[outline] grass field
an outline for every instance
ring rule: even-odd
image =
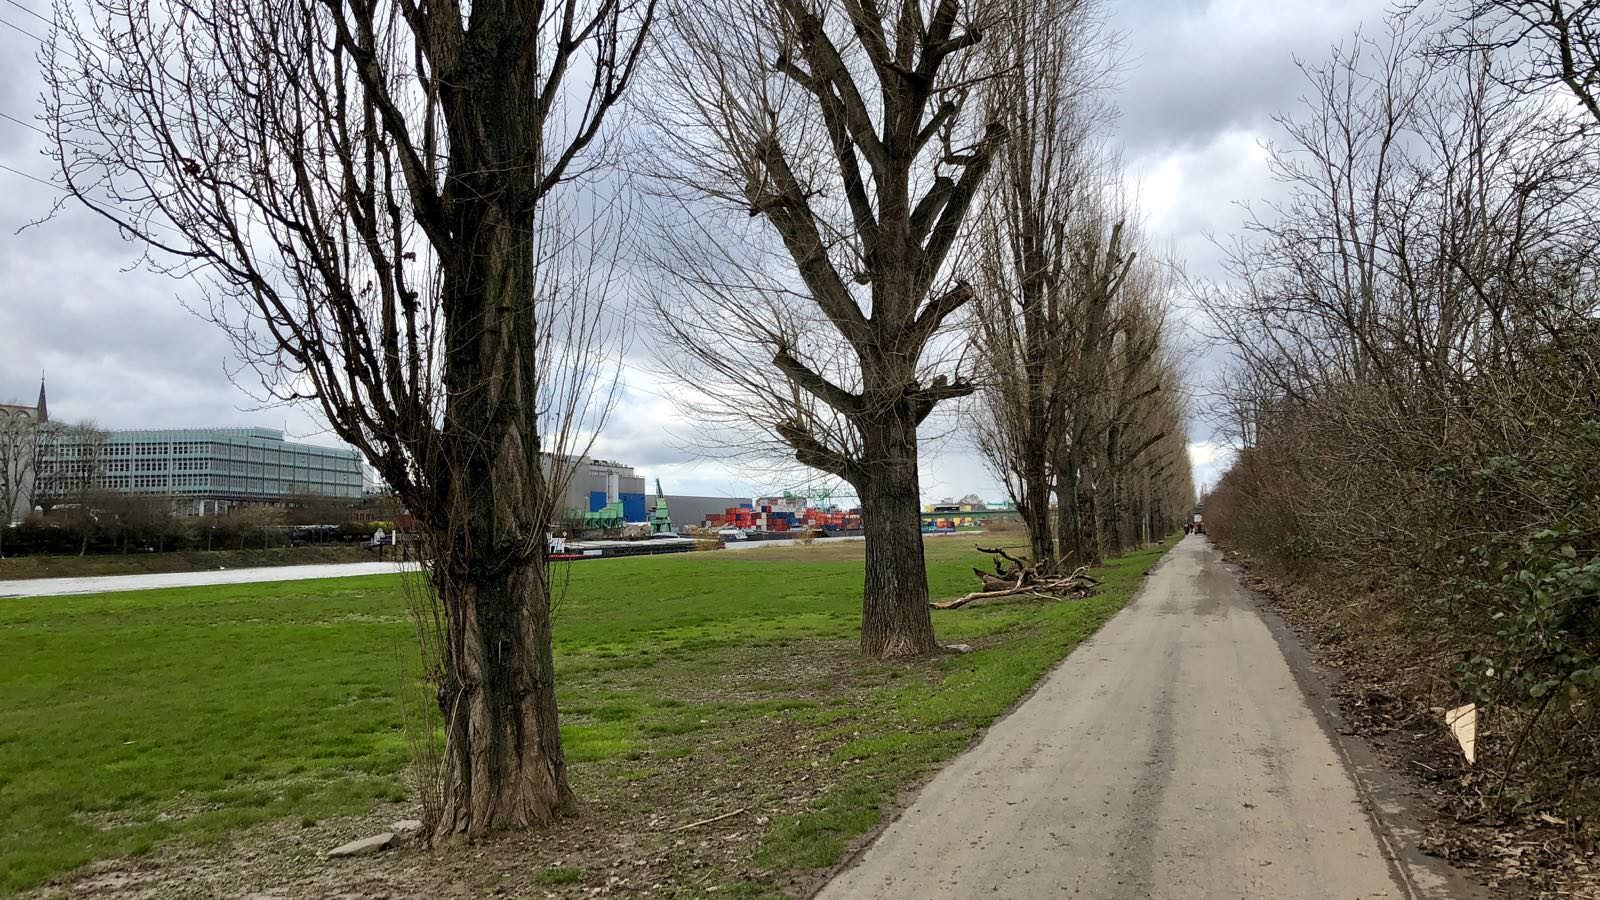
[[[756,893],[775,891],[838,858],[850,840],[875,826],[903,788],[953,754],[1128,599],[1162,550],[1136,552],[1107,566],[1103,592],[1081,603],[1015,603],[934,614],[941,640],[971,643],[976,652],[911,663],[862,661],[852,648],[859,617],[861,546],[846,544],[577,563],[556,609],[558,689],[573,783],[599,826],[643,829],[643,819],[730,800],[773,812],[761,828],[740,830],[738,849],[697,864],[696,884],[722,883]],[[399,700],[412,644],[398,576],[0,601],[0,894],[15,893],[98,859],[233,839],[258,823],[291,819],[312,824],[406,798],[408,746]],[[976,555],[968,538],[929,540],[930,585],[936,597],[968,591]],[[584,886],[583,865],[570,865],[533,883]]]

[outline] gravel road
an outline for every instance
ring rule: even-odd
[[[821,898],[1094,898],[1098,900],[1225,898],[1355,898],[1439,896],[1390,859],[1385,834],[1369,817],[1342,755],[1309,704],[1273,634],[1216,550],[1201,536],[1184,538],[1154,572],[1138,597],[1044,681],[1035,694],[926,786],[908,809],[819,893]]]

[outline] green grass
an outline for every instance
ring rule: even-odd
[[[563,866],[553,866],[540,870],[535,877],[535,882],[541,885],[552,886],[576,884],[582,880],[583,870],[577,867]]]
[[[99,858],[143,853],[170,839],[214,842],[255,823],[283,818],[307,824],[405,797],[408,749],[399,696],[414,649],[397,576],[0,601],[0,885],[0,894],[14,893]],[[860,661],[849,649],[859,624],[860,544],[726,552],[575,564],[556,608],[557,664],[565,746],[580,795],[610,795],[649,782],[664,762],[693,756],[698,766],[738,765],[778,727],[797,730],[829,761],[829,786],[805,810],[773,819],[757,854],[757,863],[776,872],[831,864],[851,838],[875,826],[901,787],[955,752],[1126,601],[1161,551],[1137,552],[1108,566],[1101,595],[1076,603],[1026,603],[934,613],[941,640],[974,643],[976,652],[910,663]],[[928,541],[930,587],[936,597],[968,591],[976,556],[966,538]],[[553,867],[538,874],[543,879],[570,877]]]

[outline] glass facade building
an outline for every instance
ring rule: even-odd
[[[49,454],[48,467],[57,472],[80,470],[100,489],[117,492],[172,497],[180,511],[201,514],[219,512],[234,506],[268,504],[308,496],[356,500],[363,494],[362,465],[358,451],[285,441],[281,431],[258,428],[221,428],[213,429],[150,429],[110,431],[95,446],[68,439],[56,443]]]

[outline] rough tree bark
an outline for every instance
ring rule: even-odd
[[[876,461],[870,473],[860,474],[854,483],[861,501],[865,536],[865,584],[860,642],[863,654],[887,658],[923,655],[938,647],[932,623],[921,528],[916,431],[916,423],[910,416],[890,414],[866,432],[865,455]]]
[[[1123,425],[1114,421],[1105,431],[1106,485],[1100,508],[1103,519],[1099,531],[1102,551],[1105,555],[1114,557],[1122,553],[1125,546],[1123,530],[1124,502],[1122,452],[1122,439]]]
[[[472,127],[499,147],[485,148],[461,139],[451,161],[459,190],[445,192],[455,233],[461,236],[464,264],[445,267],[443,293],[446,323],[445,385],[462,387],[449,393],[439,451],[446,462],[446,508],[454,513],[440,526],[447,538],[439,542],[432,576],[448,618],[446,666],[438,694],[448,748],[434,839],[495,828],[542,824],[573,809],[575,800],[567,779],[556,703],[545,537],[548,511],[534,402],[539,382],[533,235],[536,229],[528,182],[519,189],[474,175],[493,170],[494,162],[534,157],[537,130],[529,120],[533,97],[498,97],[487,82],[463,93],[465,103],[504,105],[472,116]],[[527,90],[527,80],[503,77],[512,60],[495,64],[492,55],[480,70],[485,80]]]
[[[1104,561],[1097,533],[1097,518],[1093,477],[1085,477],[1082,455],[1073,445],[1057,449],[1055,467],[1055,493],[1057,498],[1056,531],[1060,538],[1062,556],[1080,565],[1097,565]]]

